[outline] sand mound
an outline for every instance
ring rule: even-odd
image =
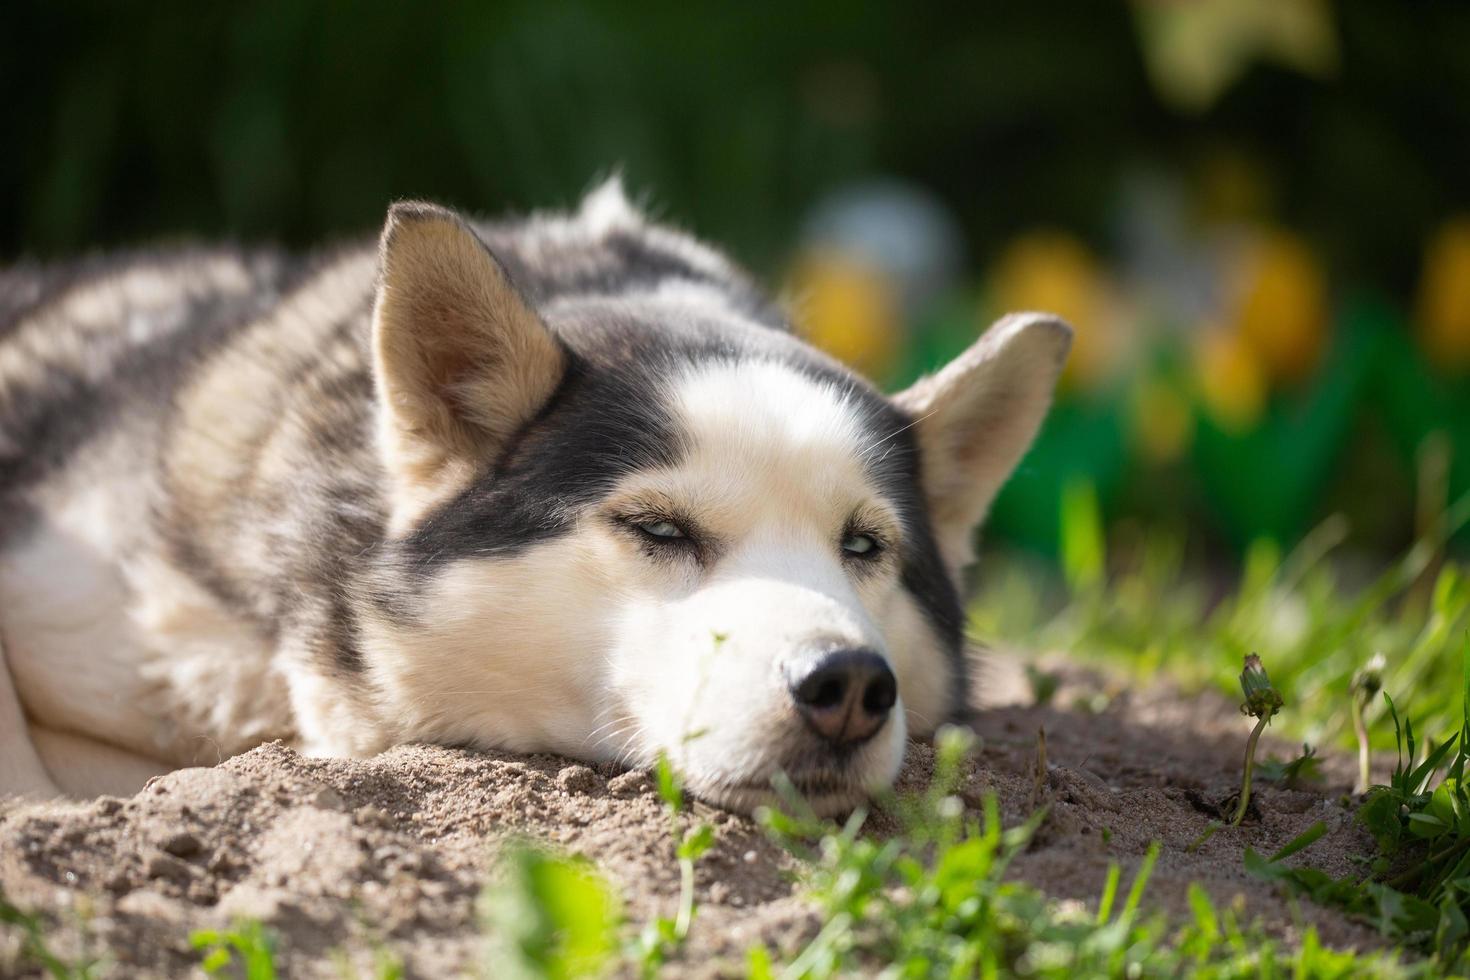
[[[588,767],[551,756],[516,756],[407,745],[363,761],[305,759],[281,745],[266,745],[213,768],[183,770],[156,780],[132,799],[102,798],[84,803],[11,806],[0,818],[0,886],[13,903],[54,916],[53,944],[61,952],[101,951],[118,977],[179,976],[199,961],[187,940],[191,930],[257,917],[279,935],[278,964],[286,977],[339,976],[343,954],[366,970],[379,948],[402,957],[409,976],[438,977],[468,973],[484,962],[485,941],[474,900],[492,872],[497,846],[514,834],[528,835],[592,858],[623,891],[628,916],[637,923],[672,911],[679,883],[666,814],[647,774]],[[1036,731],[1046,728],[1050,767],[1044,790],[1052,816],[1013,872],[1056,897],[1096,901],[1109,859],[1133,868],[1154,839],[1165,845],[1148,900],[1162,909],[1181,909],[1187,882],[1200,881],[1221,904],[1239,901],[1283,935],[1314,922],[1330,945],[1376,947],[1375,934],[1327,911],[1305,905],[1298,914],[1268,886],[1246,876],[1240,862],[1245,844],[1267,853],[1321,819],[1332,832],[1307,852],[1314,865],[1341,875],[1372,845],[1337,799],[1345,789],[1345,770],[1328,766],[1341,783],[1315,792],[1261,789],[1260,815],[1241,829],[1220,831],[1196,854],[1185,850],[1210,821],[1200,803],[1226,796],[1237,776],[1247,724],[1226,700],[1153,691],[1130,699],[1115,697],[1102,713],[1011,705],[985,708],[972,721],[985,745],[967,772],[962,795],[971,807],[994,790],[1009,821],[1023,820],[1033,803]],[[683,976],[737,971],[752,943],[794,951],[820,924],[792,881],[792,862],[752,821],[696,805],[696,814],[715,824],[716,845],[697,867],[699,912],[689,943],[671,971]],[[926,784],[933,758],[929,745],[914,743],[900,783],[913,789]],[[1003,662],[986,677],[993,700],[1017,695],[1013,666]],[[17,939],[0,931],[0,975],[13,968]],[[876,834],[892,829],[881,815],[870,824]]]

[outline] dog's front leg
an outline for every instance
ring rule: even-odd
[[[11,796],[53,797],[61,795],[38,755],[31,737],[30,729],[12,679],[5,652],[3,639],[0,639],[0,798]]]
[[[315,757],[368,757],[386,749],[393,743],[373,714],[351,690],[349,683],[318,668],[311,660],[308,651],[321,648],[316,643],[289,644],[282,650],[281,669],[287,681],[297,737],[296,747],[302,754]]]

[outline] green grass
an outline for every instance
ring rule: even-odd
[[[276,980],[277,974],[274,961],[275,945],[274,935],[258,921],[244,921],[227,930],[198,930],[190,935],[190,945],[202,953],[200,968],[211,977],[230,971],[230,975],[242,976],[246,980]]]
[[[1063,509],[1063,568],[1060,575],[1013,557],[990,562],[971,612],[972,635],[990,644],[1032,652],[1064,651],[1070,657],[1106,664],[1146,678],[1167,677],[1189,690],[1210,686],[1233,694],[1242,657],[1258,651],[1267,659],[1274,683],[1293,708],[1272,725],[1276,732],[1317,745],[1353,745],[1353,719],[1348,696],[1355,676],[1376,653],[1384,654],[1383,689],[1404,693],[1403,704],[1429,731],[1455,730],[1459,723],[1459,645],[1470,626],[1470,569],[1444,555],[1444,542],[1470,519],[1470,497],[1462,498],[1433,523],[1430,533],[1384,571],[1365,579],[1339,554],[1347,529],[1339,518],[1327,521],[1287,554],[1267,540],[1252,546],[1234,583],[1216,580],[1187,567],[1182,536],[1152,532],[1106,561],[1100,524],[1087,495],[1070,495]],[[1376,699],[1368,705],[1366,721],[1378,750],[1392,749],[1386,707]]]
[[[599,975],[620,961],[645,977],[656,977],[663,966],[682,949],[689,936],[697,910],[694,893],[696,864],[714,843],[714,828],[708,823],[687,820],[682,782],[666,757],[661,757],[655,770],[656,784],[668,815],[673,854],[680,871],[680,889],[672,915],[657,915],[640,928],[624,919],[621,903],[611,886],[586,859],[556,854],[527,841],[513,844],[500,859],[500,880],[486,891],[481,900],[482,924],[493,940],[485,975],[536,978],[567,978]]]
[[[1154,534],[1108,566],[1095,500],[1076,492],[1063,503],[1063,568],[1051,578],[1019,565],[997,569],[973,606],[973,628],[979,637],[1033,653],[1059,651],[1143,677],[1166,677],[1185,686],[1232,689],[1239,658],[1256,650],[1266,653],[1275,687],[1289,707],[1277,720],[1278,731],[1304,738],[1303,756],[1259,764],[1259,778],[1309,782],[1318,763],[1309,742],[1359,747],[1363,800],[1356,815],[1377,841],[1377,854],[1365,855],[1360,874],[1334,880],[1309,866],[1286,866],[1283,858],[1307,847],[1326,828],[1316,828],[1268,859],[1247,848],[1244,859],[1249,872],[1369,923],[1416,956],[1424,976],[1446,975],[1470,968],[1470,791],[1463,782],[1470,741],[1470,575],[1463,564],[1445,556],[1445,541],[1470,520],[1470,496],[1461,499],[1430,524],[1428,534],[1385,570],[1350,587],[1350,565],[1336,554],[1347,534],[1340,520],[1327,521],[1288,555],[1264,540],[1251,548],[1237,582],[1216,598],[1203,576],[1187,574],[1179,537]],[[1388,757],[1396,761],[1389,783],[1369,789],[1368,764]],[[1035,669],[1029,679],[1038,704],[1052,698],[1056,683],[1039,685]]]
[[[952,790],[973,735],[951,728],[938,737],[936,779],[923,795],[890,803],[901,816],[904,832],[881,842],[860,835],[861,813],[839,828],[766,811],[761,820],[807,861],[809,894],[822,908],[826,923],[817,936],[791,961],[776,965],[764,949],[753,952],[751,977],[818,978],[876,973],[889,977],[1027,976],[1049,978],[1096,977],[1267,977],[1408,976],[1428,969],[1405,967],[1392,955],[1359,956],[1326,950],[1310,927],[1295,947],[1284,947],[1255,925],[1242,925],[1231,911],[1218,909],[1197,885],[1189,890],[1190,915],[1180,924],[1144,911],[1147,883],[1161,850],[1154,844],[1124,892],[1120,867],[1114,862],[1100,884],[1096,911],[1053,902],[1035,888],[1006,878],[1006,867],[1045,818],[1041,812],[1020,827],[1002,828],[995,797],[986,797],[980,819],[968,818]]]
[[[1280,861],[1287,854],[1304,850],[1326,831],[1320,823],[1267,860],[1248,848],[1244,854],[1247,871],[1280,884],[1321,904],[1337,907],[1372,925],[1391,938],[1430,957],[1428,968],[1435,973],[1465,970],[1470,964],[1470,789],[1465,782],[1465,770],[1470,761],[1470,640],[1467,636],[1462,661],[1460,728],[1435,746],[1419,743],[1411,719],[1401,719],[1390,695],[1383,695],[1395,732],[1395,767],[1388,784],[1373,786],[1357,809],[1357,818],[1373,836],[1378,852],[1365,858],[1361,874],[1335,879],[1307,865],[1290,868]]]
[[[480,905],[481,920],[491,940],[483,974],[490,976],[559,980],[603,974],[619,954],[619,934],[623,926],[622,905],[615,891],[588,860],[554,853],[524,840],[508,846],[499,861],[499,879],[482,894]]]
[[[768,832],[801,859],[803,890],[822,912],[823,926],[806,946],[785,960],[761,945],[750,949],[745,971],[752,980],[791,980],[879,974],[886,977],[1293,977],[1297,978],[1441,976],[1443,972],[1431,960],[1408,966],[1395,954],[1353,954],[1326,949],[1310,927],[1290,947],[1270,937],[1258,924],[1242,924],[1232,910],[1217,908],[1201,888],[1189,889],[1189,914],[1178,922],[1145,910],[1147,883],[1161,850],[1156,843],[1125,887],[1121,868],[1114,862],[1100,882],[1096,911],[1052,901],[1034,887],[1006,878],[1007,866],[1045,818],[1041,812],[1021,826],[1004,828],[994,796],[986,799],[978,819],[968,815],[953,791],[974,738],[967,730],[947,729],[938,738],[935,779],[923,794],[888,799],[884,805],[899,818],[903,831],[880,841],[864,835],[862,811],[840,825],[814,818],[793,795],[785,808],[762,810],[758,818]],[[518,942],[514,956],[493,962],[490,975],[561,977],[609,972],[619,967],[617,934],[630,938],[621,944],[624,965],[645,971],[649,965],[635,937],[648,931],[623,920],[605,882],[582,860],[537,850],[513,854],[511,862],[524,862],[530,852],[539,868],[561,868],[566,896],[541,896],[512,880],[490,892],[515,916],[537,907],[536,943]],[[569,959],[567,949],[590,946],[597,948],[595,958]],[[504,932],[513,919],[492,919],[491,930]]]

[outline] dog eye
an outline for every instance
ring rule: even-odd
[[[651,537],[663,539],[672,539],[685,538],[686,535],[682,528],[670,521],[663,520],[640,523],[635,526],[643,533]]]
[[[843,539],[841,546],[845,553],[857,557],[872,557],[881,549],[878,543],[871,535],[860,533],[852,533]]]

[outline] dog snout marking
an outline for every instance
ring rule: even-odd
[[[844,649],[828,653],[807,671],[790,678],[789,689],[798,711],[810,729],[836,746],[851,746],[871,738],[884,724],[897,699],[897,681],[885,659],[875,651],[864,649]]]

